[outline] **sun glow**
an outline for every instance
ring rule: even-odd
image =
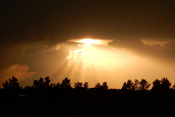
[[[86,38],[85,38],[83,39],[72,39],[67,42],[72,42],[86,45],[97,45],[108,46],[108,43],[114,41],[112,40],[96,39]]]
[[[87,44],[85,45],[96,44],[100,44],[100,41],[98,40],[91,39],[89,38],[85,38],[87,39],[83,39],[76,42]]]
[[[87,38],[89,39],[73,40],[70,41],[78,44],[77,45],[77,46],[70,49],[70,53],[67,59],[69,61],[69,65],[74,65],[78,64],[85,69],[87,68],[91,68],[92,66],[97,68],[98,67],[102,67],[111,68],[114,64],[114,62],[117,66],[114,67],[121,67],[128,63],[132,60],[132,56],[129,54],[125,52],[121,51],[119,51],[113,48],[108,46],[108,42],[112,41],[110,40],[103,40],[91,39]],[[129,58],[131,59],[128,59]]]
[[[70,52],[69,56],[66,58],[70,61],[68,62],[75,64],[75,63],[79,63],[85,67],[86,67],[93,64],[94,65],[100,64],[98,63],[105,57],[101,57],[105,54],[103,52],[101,55],[101,49],[100,51],[99,46],[103,45],[103,47],[107,45],[108,41],[104,40],[95,39],[85,38],[87,39],[83,39],[71,40],[69,41],[72,42],[77,43],[77,46],[76,47],[71,49]]]
[[[78,81],[81,82],[89,82],[91,87],[95,85],[95,83],[100,82],[100,83],[105,81],[108,82],[109,86],[114,88],[115,87],[121,88],[124,81],[128,80],[128,78],[134,79],[140,77],[144,74],[145,78],[152,77],[151,75],[152,75],[156,76],[156,74],[155,69],[158,73],[162,69],[159,64],[155,61],[149,58],[142,57],[130,50],[121,48],[115,48],[111,46],[108,45],[108,42],[111,42],[111,40],[97,39],[93,39],[87,38],[85,39],[75,39],[69,40],[65,43],[61,45],[58,46],[59,51],[57,52],[61,53],[64,52],[64,48],[66,53],[64,57],[64,60],[60,62],[61,61],[58,62],[60,67],[55,71],[57,72],[59,68],[60,73],[55,73],[61,76],[71,78],[71,81],[74,83]],[[155,68],[157,67],[158,65],[160,69]],[[172,70],[171,74],[174,73]],[[150,69],[150,65],[151,67],[153,69]],[[94,41],[94,40],[98,40],[99,41]],[[149,72],[151,72],[150,76]],[[163,71],[162,74],[160,75],[163,75]],[[60,46],[65,46],[63,47]]]
[[[114,86],[113,83],[116,79],[117,74],[120,74],[122,78],[122,74],[126,74],[121,70],[124,70],[128,68],[132,68],[133,69],[132,67],[138,65],[134,63],[144,63],[144,60],[133,54],[133,53],[126,50],[118,49],[108,46],[108,44],[109,40],[98,40],[98,43],[94,44],[94,39],[87,40],[87,39],[81,39],[77,40],[71,40],[68,46],[66,47],[69,47],[69,54],[67,57],[67,64],[68,70],[64,73],[69,75],[67,76],[70,77],[74,79],[80,78],[79,81],[97,82],[102,81],[108,81],[112,87],[112,84],[115,88],[115,84]],[[123,81],[121,79],[117,79],[119,80]]]

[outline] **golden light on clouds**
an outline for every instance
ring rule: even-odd
[[[114,41],[112,40],[99,39],[85,38],[83,39],[72,39],[67,41],[70,42],[75,42],[80,44],[91,45],[99,45],[108,46],[108,43]]]
[[[140,54],[135,51],[131,49],[120,48],[116,45],[115,47],[107,44],[113,40],[85,38],[86,39],[72,39],[65,42],[58,43],[53,46],[46,48],[44,48],[41,52],[40,48],[38,51],[28,53],[27,59],[34,64],[36,69],[30,69],[28,64],[24,65],[20,64],[15,64],[3,70],[0,70],[1,75],[3,79],[0,81],[2,82],[6,79],[10,78],[13,75],[19,79],[19,81],[31,80],[41,77],[49,76],[52,80],[52,82],[60,82],[66,77],[70,78],[72,86],[77,82],[89,82],[89,87],[93,87],[97,82],[107,82],[110,88],[121,88],[123,83],[124,82],[129,79],[138,79],[144,78],[151,82],[157,78],[168,77],[172,83],[174,76],[174,64],[170,63],[170,64],[163,62],[159,59],[155,58],[151,56],[146,56],[144,52]],[[148,48],[150,47],[154,49],[155,44],[161,45],[165,48],[167,47],[166,42],[157,42],[147,41],[143,44]],[[37,59],[29,58],[37,55]],[[24,82],[23,87],[28,81]],[[30,72],[30,70],[34,71],[36,72]],[[161,48],[159,52],[162,52]]]
[[[12,77],[13,76],[17,77],[19,81],[20,79],[20,81],[23,80],[24,80],[31,77],[35,74],[37,73],[35,72],[30,72],[29,70],[29,66],[26,65],[14,64],[0,71],[1,76],[1,80],[7,79]]]
[[[141,39],[143,43],[150,46],[159,45],[161,47],[163,47],[170,42],[170,40],[162,41],[158,41],[145,39]]]
[[[92,83],[107,81],[110,83],[116,81],[121,81],[121,78],[115,79],[117,71],[123,69],[127,66],[127,67],[131,67],[136,61],[138,62],[143,61],[143,59],[137,56],[132,53],[125,50],[118,49],[108,46],[108,42],[111,42],[111,40],[101,40],[85,39],[79,40],[70,40],[70,42],[76,43],[76,46],[71,48],[67,57],[69,70],[67,70],[66,74],[68,74],[70,78],[74,79],[78,77],[81,78],[79,81],[88,81]],[[110,85],[113,87],[115,86]]]
[[[88,38],[88,39],[75,40],[71,40],[71,42],[73,42],[77,43],[77,46],[74,48],[70,50],[70,53],[68,57],[66,58],[71,62],[80,63],[86,66],[93,64],[94,65],[101,65],[105,63],[105,61],[109,61],[110,60],[106,57],[109,57],[109,55],[106,55],[107,48],[108,49],[110,48],[107,46],[109,41],[111,40],[102,40],[92,39]]]
[[[35,79],[48,76],[52,79],[53,82],[59,82],[66,77],[70,78],[73,83],[82,80],[93,84],[99,82],[108,82],[109,86],[112,87],[121,88],[121,86],[127,79],[144,78],[151,82],[152,79],[166,77],[174,82],[175,76],[174,70],[175,68],[175,36],[174,29],[175,25],[174,21],[175,17],[174,13],[175,9],[174,0],[168,0],[171,2],[161,2],[145,0],[141,2],[137,0],[134,2],[130,0],[124,1],[117,2],[117,0],[113,0],[113,2],[104,1],[102,2],[86,2],[83,0],[68,2],[60,2],[55,0],[55,2],[43,2],[40,8],[37,6],[41,3],[37,1],[35,6],[32,2],[14,2],[13,6],[13,10],[6,10],[12,6],[7,2],[3,2],[2,9],[1,27],[2,29],[0,37],[1,41],[0,66],[0,75],[1,73],[0,85],[6,79],[14,75],[20,79],[27,79],[31,82],[28,85]],[[28,9],[29,4],[34,7]],[[90,79],[94,79],[97,81],[87,81]],[[59,7],[57,6],[64,4],[64,7]],[[115,86],[111,84],[113,82]]]
[[[85,38],[87,39],[83,39],[76,42],[87,44],[85,45],[96,44],[100,44],[100,42],[102,41],[89,38]]]
[[[69,40],[65,46],[69,49],[69,53],[65,59],[67,60],[66,67],[64,68],[64,72],[60,72],[64,75],[72,79],[72,83],[80,81],[81,82],[88,82],[90,83],[90,87],[94,86],[95,83],[100,82],[104,82],[104,81],[108,82],[109,86],[112,88],[121,88],[123,82],[129,79],[139,79],[144,78],[148,79],[149,82],[152,82],[152,78],[167,77],[171,74],[172,74],[172,70],[165,70],[164,64],[160,62],[149,57],[139,55],[131,50],[118,48],[109,46],[107,44],[113,40],[96,39],[87,38],[83,39],[73,39]]]

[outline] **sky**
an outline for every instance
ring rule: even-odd
[[[110,88],[121,88],[123,83],[129,79],[133,80],[136,79],[142,80],[140,79],[145,78],[150,84],[156,79],[160,79],[166,76],[174,85],[175,81],[175,28],[175,0],[100,0],[55,0],[51,1],[43,0],[32,0],[28,1],[18,0],[2,0],[0,3],[0,55],[0,85],[6,80],[13,76],[17,77],[21,86],[32,86],[33,80],[49,76],[52,83],[60,82],[66,77],[70,78],[73,87],[75,82],[89,82],[91,88],[98,82],[107,82]],[[97,44],[87,45],[77,41],[77,40],[86,39],[87,38],[98,40],[106,44]]]

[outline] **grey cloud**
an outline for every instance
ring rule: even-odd
[[[34,52],[36,53],[44,48],[73,38],[92,37],[92,38],[113,39],[114,41],[109,45],[113,46],[133,49],[141,53],[155,54],[159,53],[165,56],[165,53],[168,52],[168,57],[174,57],[174,45],[171,43],[168,44],[163,48],[158,45],[151,46],[143,44],[141,40],[143,38],[154,40],[169,40],[174,43],[175,39],[175,32],[174,34],[175,26],[175,6],[175,1],[173,0],[127,0],[62,0],[52,1],[44,0],[16,1],[1,1],[0,13],[1,17],[0,22],[0,37],[1,41],[0,46],[1,52],[0,54],[1,68],[8,66],[17,62],[20,63],[25,60],[30,61],[26,57],[27,54]],[[33,59],[40,56],[32,55]],[[160,48],[157,50],[154,48]]]
[[[21,43],[23,42],[27,43],[32,41],[35,42],[40,41],[47,38],[53,43],[60,42],[67,40],[71,38],[76,38],[86,36],[94,36],[98,38],[108,38],[112,39],[119,38],[172,38],[172,40],[175,36],[174,31],[175,24],[174,22],[175,18],[174,14],[175,10],[174,6],[175,4],[174,0],[167,0],[166,2],[163,0],[132,0],[134,1],[126,0],[89,0],[85,1],[79,0],[68,0],[50,1],[43,0],[34,1],[30,0],[32,1],[2,2],[1,13],[0,11],[1,17],[0,21],[1,29],[0,28],[1,34],[0,36],[1,40],[1,44],[17,43]]]
[[[134,52],[135,52],[144,56],[151,56],[160,60],[164,60],[168,61],[169,60],[174,61],[175,57],[175,48],[174,44],[175,45],[173,40],[167,40],[167,44],[166,42],[163,47],[162,44],[158,44],[162,41],[162,39],[158,40],[159,39],[147,39],[151,42],[154,41],[155,43],[151,45],[149,44],[143,43],[142,39],[133,39],[131,40],[123,38],[124,39],[117,39],[110,43],[108,44],[111,46],[118,48],[122,48],[126,49],[131,50]],[[157,41],[157,45],[156,43]]]

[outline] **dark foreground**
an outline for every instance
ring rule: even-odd
[[[33,117],[37,116],[40,117],[45,116],[52,117],[50,116],[59,117],[99,117],[103,116],[110,117],[124,117],[122,116],[131,117],[154,117],[163,116],[167,117],[170,116],[174,116],[175,110],[175,99],[174,92],[169,93],[165,94],[153,94],[148,91],[143,92],[133,91],[135,92],[116,90],[99,91],[92,89],[89,91],[82,92],[80,91],[66,91],[61,91],[57,94],[49,92],[42,92],[38,91],[37,93],[33,94],[29,94],[27,95],[21,94],[1,93],[0,114],[1,117],[11,117],[15,116],[20,117],[18,116],[27,117]]]

